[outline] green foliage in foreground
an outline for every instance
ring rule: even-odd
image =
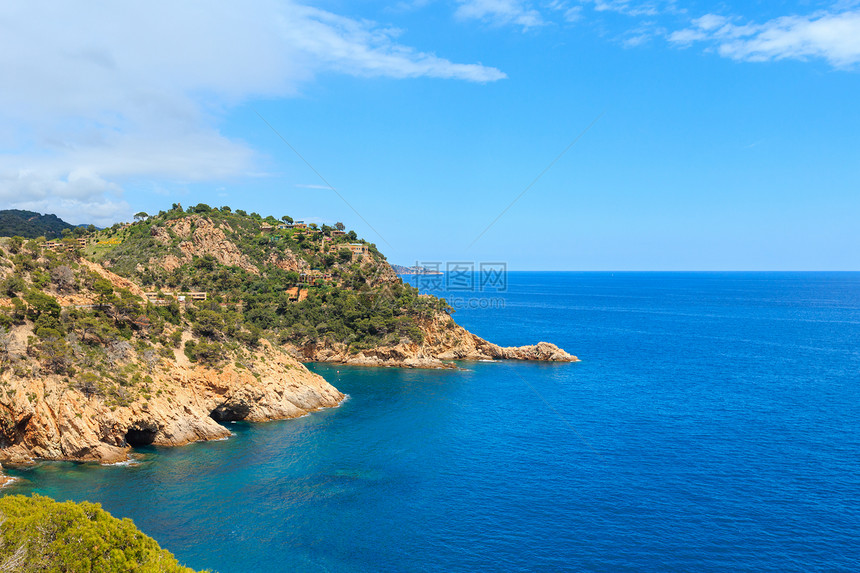
[[[181,566],[169,552],[160,548],[156,541],[140,532],[130,519],[119,520],[113,517],[97,504],[89,503],[57,502],[49,498],[36,495],[29,497],[17,495],[0,498],[0,571],[33,572],[70,572],[81,573],[148,572],[157,573],[166,572],[195,573],[191,569]]]

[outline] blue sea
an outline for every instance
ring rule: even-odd
[[[98,501],[115,516],[128,517],[188,566],[222,572],[289,571],[637,571],[860,571],[860,273],[522,273],[509,273],[503,292],[442,293],[458,301],[457,322],[502,346],[551,341],[582,358],[575,364],[493,362],[463,363],[461,371],[427,371],[310,365],[350,397],[341,407],[291,421],[228,425],[235,435],[229,440],[171,449],[146,449],[138,466],[111,467],[55,463],[9,472],[23,479],[3,493],[36,492],[59,499]],[[411,277],[425,288],[437,288],[423,277]]]

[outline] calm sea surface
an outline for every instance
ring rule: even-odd
[[[139,466],[111,467],[53,463],[11,473],[23,479],[3,493],[35,492],[61,499],[98,501],[115,516],[128,517],[189,566],[227,572],[278,571],[860,571],[860,273],[509,273],[508,291],[474,304],[463,294],[456,320],[478,334],[506,346],[550,340],[581,357],[579,364],[470,363],[460,372],[361,369],[315,365],[314,369],[351,397],[339,408],[291,421],[255,425],[230,424],[235,436],[227,441],[146,451]]]

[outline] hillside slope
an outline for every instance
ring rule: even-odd
[[[206,292],[208,297],[234,309],[234,313],[224,316],[224,323],[243,322],[248,329],[256,329],[304,361],[330,361],[355,364],[440,367],[445,360],[507,359],[573,361],[577,359],[551,344],[503,349],[461,329],[450,317],[451,309],[443,299],[418,294],[418,290],[403,282],[374,245],[328,226],[306,228],[244,212],[198,205],[187,210],[173,209],[124,228],[101,232],[102,242],[115,242],[110,248],[89,248],[88,256],[150,290]]]
[[[145,300],[137,286],[94,263],[80,259],[75,251],[52,252],[33,240],[25,244],[8,239],[0,242],[0,462],[26,463],[35,459],[112,461],[126,460],[131,446],[144,444],[171,445],[227,437],[230,432],[217,421],[240,420],[259,421],[300,416],[310,411],[337,405],[344,396],[277,346],[235,324],[228,334],[213,331],[209,321],[216,312],[181,306],[176,300],[159,306]]]

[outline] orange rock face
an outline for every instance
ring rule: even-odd
[[[345,345],[329,344],[310,344],[300,348],[289,348],[295,355],[306,361],[333,362],[365,366],[383,366],[417,368],[438,368],[451,367],[446,361],[462,360],[466,361],[502,359],[565,362],[575,362],[579,359],[550,343],[540,342],[535,345],[516,347],[501,347],[477,336],[458,325],[446,313],[437,313],[432,317],[418,323],[424,335],[422,343],[407,342],[365,350],[354,354],[348,353]]]
[[[337,389],[280,350],[271,348],[264,342],[259,350],[248,359],[245,366],[229,365],[219,370],[197,366],[189,367],[166,361],[157,366],[146,389],[139,389],[120,406],[110,396],[86,395],[66,378],[54,375],[17,377],[7,371],[0,379],[5,392],[0,391],[0,461],[17,464],[28,463],[38,459],[94,461],[108,463],[126,460],[131,446],[147,444],[175,446],[197,441],[229,437],[229,432],[220,422],[235,420],[263,421],[298,417],[322,408],[338,405],[345,397]]]

